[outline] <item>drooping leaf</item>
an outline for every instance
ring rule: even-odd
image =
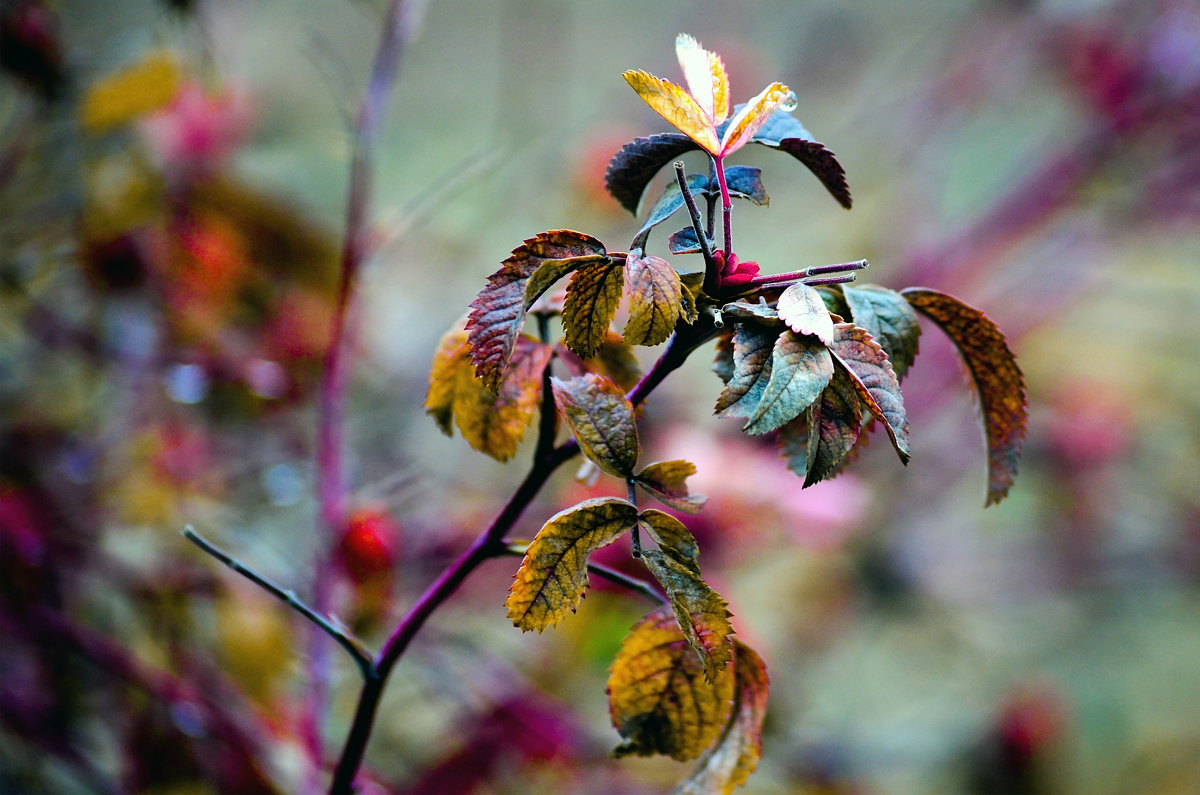
[[[761,179],[761,168],[740,165],[726,167],[725,172],[727,188],[732,196],[745,198],[760,206],[769,204],[769,197]],[[715,192],[719,190],[719,185],[713,184],[709,189]]]
[[[886,353],[878,343],[862,328],[850,323],[835,324],[835,338],[831,349],[841,365],[845,367],[864,407],[883,424],[902,462],[907,463],[910,457],[908,423],[899,384]]]
[[[789,470],[798,477],[807,478],[808,472],[808,456],[809,434],[808,411],[785,424],[779,429],[776,438],[776,444]]]
[[[526,283],[523,304],[523,309],[527,310],[536,302],[538,298],[557,282],[569,274],[583,267],[600,264],[606,264],[610,262],[607,256],[598,254],[573,257],[562,259],[551,259],[543,260]]]
[[[680,629],[674,615],[664,608],[652,612],[635,625],[622,644],[611,670],[607,688],[612,723],[625,741],[614,751],[617,756],[664,754],[682,762],[695,758],[712,745],[721,732],[731,711],[735,674],[728,666],[711,682],[705,680],[703,666]]]
[[[610,332],[595,355],[586,363],[591,370],[607,377],[623,390],[627,392],[637,384],[642,375],[639,364],[630,347],[619,335]]]
[[[642,558],[647,567],[666,591],[684,635],[704,666],[704,677],[710,682],[727,667],[732,658],[732,627],[726,602],[702,578],[698,570],[672,555],[659,550],[647,549],[642,551]]]
[[[756,303],[742,299],[725,304],[721,309],[723,316],[731,320],[746,320],[751,321],[755,324],[776,327],[783,327],[783,322],[775,308],[769,305],[761,297]]]
[[[565,345],[585,359],[592,357],[606,339],[621,298],[623,286],[623,268],[609,260],[583,267],[575,272],[568,285],[562,315]]]
[[[649,534],[665,553],[696,573],[700,572],[698,564],[699,548],[695,539],[683,523],[669,514],[655,509],[646,509],[639,516],[639,523]],[[670,464],[689,464],[683,461],[666,463]]]
[[[733,372],[713,409],[717,417],[741,417],[749,419],[755,415],[767,385],[771,378],[772,354],[778,335],[777,331],[752,324],[746,323],[737,326],[733,334]]]
[[[843,284],[841,292],[854,324],[866,330],[883,348],[888,355],[898,380],[902,380],[917,355],[920,329],[915,311],[900,293],[875,285],[848,286]]]
[[[726,118],[729,108],[729,81],[723,62],[716,54],[703,48],[692,36],[680,33],[676,40],[676,53],[690,93],[695,98],[711,124],[718,124]]]
[[[774,82],[743,106],[731,117],[728,127],[722,135],[719,151],[708,149],[714,154],[726,155],[740,148],[780,109],[789,110],[795,107],[796,96],[785,84]]]
[[[789,329],[780,333],[772,351],[770,377],[755,411],[743,429],[746,433],[758,435],[775,430],[804,411],[820,394],[832,378],[833,364],[829,349],[817,340],[806,335],[798,335]]]
[[[922,288],[909,288],[901,293],[914,308],[934,321],[956,346],[968,369],[980,401],[988,451],[988,487],[985,505],[999,502],[1007,493],[1015,479],[1022,446],[1027,428],[1028,410],[1024,377],[1004,336],[995,324],[981,312],[944,293]]]
[[[639,445],[633,407],[619,387],[603,376],[589,374],[569,380],[551,379],[553,392],[558,410],[570,428],[584,455],[604,471],[623,478],[631,477],[639,452]]]
[[[622,334],[628,344],[651,346],[660,344],[671,335],[680,316],[682,291],[679,275],[669,263],[656,256],[637,257],[631,251],[626,260],[626,282],[630,299],[629,316]]]
[[[720,149],[712,122],[695,98],[678,85],[640,70],[629,70],[623,73],[624,79],[649,106],[669,123],[712,154],[718,154]]]
[[[641,198],[651,180],[664,166],[678,158],[683,154],[701,148],[683,133],[668,132],[645,137],[639,137],[624,145],[610,160],[605,176],[605,188],[630,213],[636,215]]]
[[[460,367],[457,372],[452,407],[455,422],[465,440],[475,449],[503,462],[513,457],[539,405],[543,373],[553,355],[553,348],[526,336],[519,336],[516,342],[510,365],[503,375],[495,392],[486,388],[475,376],[472,367]]]
[[[452,435],[453,419],[452,407],[457,380],[457,374],[460,369],[474,370],[470,365],[465,317],[442,336],[436,349],[429,376],[428,389],[424,405],[426,412],[434,418],[442,432],[448,435]]]
[[[718,337],[713,363],[711,368],[725,384],[733,378],[735,371],[735,366],[733,336],[733,332],[727,332]]]
[[[696,466],[684,459],[652,463],[643,468],[636,476],[639,483],[659,501],[677,510],[687,513],[694,513],[702,507],[705,501],[704,497],[690,494],[685,480],[696,472]]]
[[[718,740],[704,754],[695,770],[672,791],[672,795],[729,795],[746,781],[756,768],[762,754],[762,733],[768,703],[769,681],[765,663],[750,647],[739,641],[735,641],[735,659],[734,663],[735,685],[731,714]]]
[[[467,327],[472,362],[485,386],[494,390],[508,365],[513,346],[523,324],[526,310],[538,296],[528,299],[526,288],[529,280],[545,261],[606,255],[603,244],[592,236],[568,230],[553,230],[528,239],[512,253],[488,279],[488,283],[471,303]]]
[[[688,226],[672,234],[668,239],[668,248],[671,254],[680,255],[678,254],[700,253],[702,249],[693,227]],[[714,240],[706,234],[705,236],[711,251],[716,250],[717,246]]]
[[[778,317],[782,320],[796,333],[815,336],[824,344],[829,345],[833,336],[833,322],[821,296],[815,289],[801,282],[796,282],[788,287],[779,297],[777,305]]]
[[[835,366],[833,377],[819,399],[810,407],[808,421],[809,437],[806,455],[806,473],[804,487],[810,486],[824,479],[834,472],[845,456],[855,445],[862,427],[862,405],[851,377],[843,367]]]
[[[506,601],[507,615],[523,631],[534,630],[541,631],[556,624],[578,608],[580,599],[588,585],[587,560],[592,552],[614,541],[637,523],[637,508],[626,500],[615,498],[598,498],[582,502],[553,516],[541,529],[527,549]]]
[[[807,167],[827,189],[839,204],[849,210],[852,205],[852,198],[846,179],[844,169],[833,153],[819,142],[797,138],[788,138],[780,141],[777,148],[791,155]]]

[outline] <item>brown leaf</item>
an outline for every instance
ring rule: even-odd
[[[664,754],[680,761],[692,759],[704,752],[720,734],[731,711],[734,688],[734,673],[728,666],[711,681],[706,681],[702,664],[684,636],[671,612],[664,608],[652,612],[634,626],[623,643],[611,670],[608,685],[610,714],[613,725],[626,741],[614,751],[618,756]]]
[[[633,407],[619,387],[605,377],[593,374],[586,375],[568,380],[551,378],[553,392],[558,410],[570,428],[584,455],[604,471],[623,478],[631,477],[639,452],[639,445]]]
[[[639,523],[650,535],[663,551],[699,575],[698,559],[699,548],[693,536],[680,520],[664,512],[654,509],[648,509],[639,514]]]
[[[758,765],[762,751],[762,733],[768,703],[769,679],[765,664],[752,648],[735,640],[735,686],[731,714],[718,740],[706,751],[695,770],[672,791],[672,795],[728,795],[745,782]]]
[[[513,456],[537,409],[541,392],[542,376],[553,355],[553,348],[524,335],[517,339],[510,366],[506,370],[495,392],[487,389],[476,376],[470,366],[457,369],[452,406],[454,420],[465,440],[474,448],[502,462]]]
[[[703,505],[706,498],[690,494],[685,480],[696,472],[696,466],[690,462],[682,460],[651,463],[638,473],[636,477],[640,485],[666,505],[686,513],[696,513]]]
[[[863,404],[884,426],[902,462],[907,463],[910,457],[908,423],[898,380],[883,349],[864,329],[849,323],[837,323],[835,327],[835,340],[831,349],[841,365],[845,367]]]
[[[508,365],[514,344],[523,324],[525,313],[532,301],[527,301],[527,283],[545,261],[585,257],[607,256],[604,247],[598,240],[588,235],[568,230],[554,230],[529,238],[502,263],[500,269],[489,277],[488,283],[471,303],[467,327],[472,362],[485,386],[494,390]]]
[[[681,313],[682,290],[679,275],[669,263],[657,256],[637,257],[631,251],[626,260],[626,283],[630,298],[629,317],[622,334],[626,342],[633,345],[654,346],[666,340],[673,331]]]
[[[610,261],[605,261],[585,266],[574,273],[568,285],[562,316],[565,344],[582,358],[591,358],[608,337],[610,325],[620,302],[623,284],[623,269]]]
[[[834,472],[848,452],[854,447],[862,427],[862,405],[851,377],[845,368],[835,367],[833,379],[810,409],[808,424],[810,429],[806,455],[806,465],[807,471],[804,486],[808,487],[824,479]]]
[[[592,552],[616,540],[637,522],[637,507],[625,500],[614,498],[598,498],[583,502],[557,514],[544,525],[527,549],[506,601],[507,615],[523,631],[534,630],[541,631],[556,624],[578,608],[580,598],[588,586],[587,559]]]
[[[726,601],[702,579],[694,561],[684,557],[683,551],[665,547],[662,551],[650,549],[642,550],[642,558],[647,567],[667,592],[678,623],[684,635],[703,663],[705,679],[712,682],[732,659],[732,641],[733,629]]]
[[[988,487],[985,505],[997,503],[1006,495],[1014,481],[1027,428],[1028,410],[1024,377],[1004,336],[997,326],[981,312],[944,293],[922,288],[908,288],[901,293],[914,308],[934,321],[956,346],[966,365],[976,389],[981,405],[988,452]]]

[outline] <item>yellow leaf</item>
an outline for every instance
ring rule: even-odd
[[[648,256],[643,259],[631,253],[626,260],[627,288],[630,298],[629,317],[621,335],[629,344],[651,346],[657,345],[666,340],[673,332],[681,311],[682,288],[678,274],[670,264],[658,257]]]
[[[510,363],[494,393],[486,388],[470,366],[456,368],[451,409],[455,422],[466,441],[475,449],[503,462],[513,456],[536,410],[541,390],[542,374],[552,355],[552,348],[525,335],[517,338]]]
[[[640,70],[629,70],[622,74],[624,78],[646,103],[666,120],[706,150],[715,155],[719,153],[719,144],[714,126],[697,100],[679,86]]]
[[[599,498],[585,501],[552,517],[542,528],[527,549],[506,601],[507,615],[523,631],[534,630],[541,631],[556,624],[577,609],[580,599],[588,584],[587,559],[592,552],[616,540],[637,522],[637,508],[630,502],[617,498]]]
[[[703,664],[705,679],[713,681],[732,659],[732,638],[733,632],[726,601],[701,578],[691,550],[663,546],[662,550],[643,550],[642,557],[647,567],[668,593],[679,627]],[[690,536],[680,523],[679,528],[690,540]]]
[[[167,53],[158,51],[150,54],[140,62],[103,78],[89,89],[83,99],[81,110],[81,122],[89,133],[98,134],[128,123],[169,104],[177,93],[181,77],[178,65]]]
[[[694,772],[672,791],[672,795],[728,795],[744,783],[756,767],[761,756],[761,737],[768,699],[769,681],[765,665],[761,659],[749,646],[736,641],[735,679],[736,683],[733,708],[730,717],[719,739],[705,754]]]
[[[618,756],[664,754],[685,762],[702,754],[719,736],[731,711],[734,686],[733,670],[728,666],[711,681],[705,681],[703,666],[683,635],[670,611],[659,608],[635,625],[623,643],[611,670],[608,685],[610,714],[613,725],[626,741],[614,751]]]
[[[723,63],[718,55],[705,49],[690,35],[680,33],[676,41],[676,51],[689,91],[706,114],[711,124],[716,125],[722,123],[728,114],[729,106],[729,86],[727,74]]]
[[[426,412],[432,416],[445,434],[452,435],[452,407],[459,371],[465,367],[471,369],[468,340],[464,317],[458,324],[444,335],[437,346],[429,376],[428,390],[424,405]]]
[[[567,287],[561,318],[564,331],[564,341],[567,347],[584,359],[591,358],[607,340],[609,329],[621,299],[624,281],[624,269],[609,260],[605,259],[585,266],[575,271]]]
[[[731,120],[716,154],[723,156],[735,151],[749,141],[754,134],[777,110],[792,111],[796,106],[796,96],[785,84],[774,82],[744,106]]]

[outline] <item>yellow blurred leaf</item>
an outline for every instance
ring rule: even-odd
[[[588,584],[587,559],[592,552],[614,541],[637,522],[637,508],[630,502],[617,498],[598,498],[585,501],[555,515],[541,529],[527,550],[506,601],[507,615],[522,631],[534,630],[541,631],[557,623],[577,609],[580,599]]]
[[[455,368],[451,410],[456,424],[465,440],[475,449],[503,462],[513,456],[535,413],[541,392],[542,374],[553,353],[552,348],[526,336],[519,336],[516,341],[510,363],[494,392],[486,388],[470,366]],[[440,388],[437,398],[443,399]]]
[[[180,69],[176,61],[163,51],[154,51],[137,63],[104,77],[92,86],[84,96],[80,113],[83,126],[89,133],[99,134],[129,123],[170,103],[177,93],[181,79]]]
[[[703,753],[719,736],[731,710],[734,687],[734,672],[728,666],[711,681],[706,681],[703,666],[684,636],[670,611],[661,608],[649,614],[635,625],[623,643],[611,670],[608,685],[610,714],[613,725],[625,740],[615,751],[618,756],[664,754],[680,761],[692,759]]]
[[[469,357],[468,333],[465,328],[465,316],[451,329],[444,334],[436,349],[428,380],[428,389],[424,405],[426,412],[432,416],[445,435],[452,435],[452,408],[459,370],[465,367],[473,369]]]
[[[645,102],[668,122],[712,154],[718,154],[720,150],[715,129],[708,116],[694,97],[678,85],[652,75],[642,70],[630,70],[623,73],[623,77]]]

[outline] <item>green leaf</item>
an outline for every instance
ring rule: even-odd
[[[756,768],[762,753],[762,736],[769,696],[769,679],[764,662],[750,647],[736,640],[734,665],[735,685],[730,716],[719,738],[703,755],[696,769],[672,791],[673,795],[729,795],[746,781]]]
[[[771,376],[773,350],[779,333],[771,329],[747,323],[736,326],[732,336],[733,354],[733,371],[713,410],[718,417],[740,417],[749,419],[755,415]]]
[[[471,304],[466,327],[472,364],[486,387],[494,390],[508,365],[516,339],[523,324],[525,313],[533,301],[526,301],[527,283],[546,260],[563,260],[578,257],[605,257],[606,253],[602,243],[591,236],[568,230],[553,230],[528,239],[505,260]]]
[[[637,507],[625,500],[616,498],[599,498],[588,500],[555,515],[543,526],[527,549],[506,601],[507,615],[523,631],[536,630],[541,632],[577,610],[581,598],[588,585],[587,562],[591,552],[612,543],[637,523]]]
[[[639,523],[648,533],[665,553],[697,574],[700,572],[698,564],[699,547],[691,533],[679,519],[657,509],[646,509],[639,516]],[[666,462],[686,464],[688,462]]]
[[[733,631],[726,602],[701,578],[698,569],[675,556],[659,550],[647,549],[642,551],[642,558],[647,567],[667,592],[680,627],[691,646],[699,656],[704,668],[706,681],[713,681],[732,659],[732,639]]]
[[[524,335],[517,339],[510,366],[506,370],[495,392],[488,389],[475,377],[471,366],[458,369],[452,404],[454,419],[464,439],[475,449],[503,462],[513,457],[539,405],[543,373],[553,355],[553,348]]]
[[[800,281],[788,286],[780,296],[777,303],[778,317],[797,334],[805,334],[814,336],[827,346],[831,343],[833,335],[833,323],[820,292]]]
[[[651,346],[660,344],[670,336],[681,314],[682,289],[679,275],[669,263],[656,256],[638,257],[631,251],[626,260],[626,281],[630,298],[629,317],[622,333],[626,342],[635,345]]]
[[[600,375],[588,374],[571,380],[551,379],[553,393],[558,410],[570,428],[584,455],[604,471],[623,478],[631,477],[639,452],[639,446],[633,407],[624,394],[611,380]]]
[[[866,330],[883,348],[888,355],[898,380],[902,380],[917,355],[920,329],[916,313],[901,293],[874,285],[863,285],[855,287],[844,285],[841,291],[850,312],[846,319],[852,319],[854,324]]]
[[[810,407],[808,420],[809,434],[806,454],[806,471],[804,487],[810,486],[833,474],[848,452],[854,447],[862,428],[862,405],[850,374],[842,366],[835,366],[833,377],[819,399]]]
[[[720,735],[731,712],[735,676],[728,666],[711,681],[705,680],[703,666],[680,629],[674,615],[664,608],[649,614],[634,626],[622,645],[611,669],[607,687],[611,722],[625,741],[615,751],[616,756],[664,754],[682,762],[695,758],[709,748]]]
[[[679,255],[683,254],[698,253],[702,251],[698,238],[693,227],[688,226],[672,234],[668,240],[668,248],[671,254]],[[715,241],[706,234],[706,239],[709,245],[710,251],[718,249]]]
[[[773,431],[797,416],[813,403],[832,379],[833,365],[829,349],[818,341],[806,335],[798,335],[789,329],[779,335],[772,352],[770,377],[753,415],[743,429],[746,433],[758,435]]]
[[[731,196],[745,198],[760,206],[769,205],[769,197],[762,182],[760,168],[741,165],[726,166],[725,172],[726,184]],[[714,179],[708,190],[715,193],[719,193],[719,186]]]
[[[628,211],[636,216],[641,198],[651,180],[663,167],[688,151],[699,150],[699,145],[681,133],[669,132],[645,137],[640,137],[624,145],[610,161],[605,174],[605,186],[609,193]]]
[[[908,423],[899,384],[885,351],[864,329],[849,323],[835,324],[835,340],[831,349],[841,365],[845,367],[863,404],[884,426],[902,462],[907,463],[910,457]]]
[[[696,472],[696,466],[690,462],[682,460],[665,461],[649,464],[635,476],[638,483],[661,502],[671,507],[686,513],[693,513],[699,510],[705,502],[704,498],[697,495],[690,495],[685,480]]]
[[[910,288],[901,292],[905,299],[917,310],[935,322],[956,346],[966,365],[976,389],[981,405],[988,452],[988,487],[985,505],[997,503],[1005,496],[1014,482],[1028,421],[1028,410],[1024,377],[1004,336],[997,326],[981,312],[944,293],[921,288]]]
[[[576,271],[568,284],[562,315],[565,345],[585,359],[593,356],[608,336],[609,328],[620,301],[623,287],[623,269],[610,261],[588,265]]]

